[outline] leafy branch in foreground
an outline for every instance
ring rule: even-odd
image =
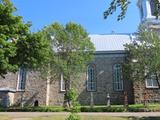
[[[39,67],[43,64],[47,62],[49,59],[49,53],[50,47],[48,42],[44,39],[42,39],[43,37],[39,32],[35,33],[31,33],[29,29],[30,29],[31,24],[29,23],[24,23],[23,20],[22,16],[17,16],[13,14],[16,10],[16,9],[10,1],[11,0],[1,0],[0,3],[0,76],[4,77],[8,72],[15,72],[21,67],[29,68],[34,69]]]
[[[107,19],[108,16],[114,13],[117,9],[118,8],[120,8],[121,12],[120,13],[117,17],[117,19],[118,21],[124,19],[124,18],[126,14],[127,8],[128,10],[128,5],[130,4],[130,0],[112,0],[112,2],[110,4],[109,8],[106,9],[104,13],[104,19]]]
[[[131,2],[131,0],[112,0],[109,7],[104,11],[104,19],[107,19],[109,15],[112,15],[115,11],[116,13],[117,9],[120,9],[120,13],[117,17],[118,22],[119,21],[124,19],[127,11],[128,9],[128,7]],[[158,17],[160,14],[159,10],[160,6],[159,0],[151,0],[154,1],[154,14],[158,20]]]

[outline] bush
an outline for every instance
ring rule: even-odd
[[[75,89],[71,89],[65,94],[64,99],[67,100],[76,101],[78,96],[76,90]]]
[[[81,107],[81,112],[124,112],[125,110],[125,108],[123,107]]]
[[[63,111],[75,113],[80,112],[127,112],[125,111],[132,112],[160,112],[160,104],[149,104],[147,108],[144,107],[143,104],[129,105],[127,109],[122,105],[113,105],[109,107],[103,106],[95,106],[91,108],[90,106],[80,106],[78,102],[75,102],[73,106],[71,108],[65,109],[64,107],[60,106],[51,106],[45,107],[47,106],[42,106],[36,107],[26,106],[22,108],[23,107],[12,107],[6,108],[0,107],[0,112],[63,112]]]
[[[12,107],[8,108],[0,108],[0,112],[6,112],[4,111],[11,112],[60,112],[65,111],[63,107],[22,107],[24,108],[18,107]]]
[[[80,116],[79,116],[76,114],[75,113],[71,113],[69,117],[64,120],[80,120]]]
[[[71,89],[65,94],[64,99],[68,101],[69,103],[70,101],[70,105],[68,109],[67,107],[66,110],[72,112],[72,113],[75,112],[80,112],[80,106],[79,108],[80,105],[78,101],[77,100],[78,95],[75,89],[71,88],[73,89]]]

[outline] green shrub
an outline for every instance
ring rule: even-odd
[[[125,108],[123,107],[81,107],[81,112],[124,112],[125,110]]]
[[[13,112],[58,112],[65,111],[63,107],[53,107],[55,106],[47,107],[26,107],[28,106],[22,108],[20,107],[16,107],[4,108],[0,108],[0,112],[6,112],[4,111]]]
[[[160,112],[160,104],[149,104],[147,108],[144,107],[143,104],[129,105],[127,109],[122,105],[111,105],[110,107],[102,106],[95,106],[91,108],[90,106],[80,106],[78,102],[76,101],[75,101],[72,107],[68,109],[66,109],[61,106],[42,106],[36,107],[26,106],[22,108],[20,107],[14,107],[4,108],[0,107],[0,112],[7,112],[5,111],[12,112],[63,112],[63,111],[75,113],[80,112],[127,112],[125,111],[132,112]]]
[[[80,105],[78,101],[77,100],[78,95],[76,90],[72,88],[73,89],[71,89],[65,94],[64,99],[67,100],[71,103],[71,107],[70,105],[69,108],[65,108],[67,109],[65,110],[73,113],[76,112],[80,112],[80,106],[79,108]]]
[[[76,101],[78,96],[76,90],[72,88],[73,89],[71,89],[65,94],[64,99],[67,100]]]
[[[68,118],[64,119],[67,120],[80,120],[80,116],[76,115],[78,114],[72,113],[71,113]]]

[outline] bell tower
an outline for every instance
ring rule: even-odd
[[[156,17],[156,13],[159,12],[160,12],[160,0],[138,0],[138,5],[140,12],[141,23],[145,25],[149,28],[153,29],[157,29],[159,32],[160,28],[160,19]]]

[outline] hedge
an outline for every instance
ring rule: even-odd
[[[160,104],[151,104],[146,107],[148,108],[146,108],[141,104],[136,105],[138,104],[134,105],[130,105],[128,106],[130,107],[126,108],[122,105],[113,105],[109,107],[105,106],[96,106],[92,107],[88,106],[78,106],[79,110],[79,112],[160,112]],[[14,107],[4,108],[0,107],[0,112],[6,112],[4,111],[9,112],[70,112],[75,110],[70,109],[66,109],[61,106],[53,106],[45,107],[47,106],[35,107],[31,107],[27,106],[22,108],[20,107]]]

